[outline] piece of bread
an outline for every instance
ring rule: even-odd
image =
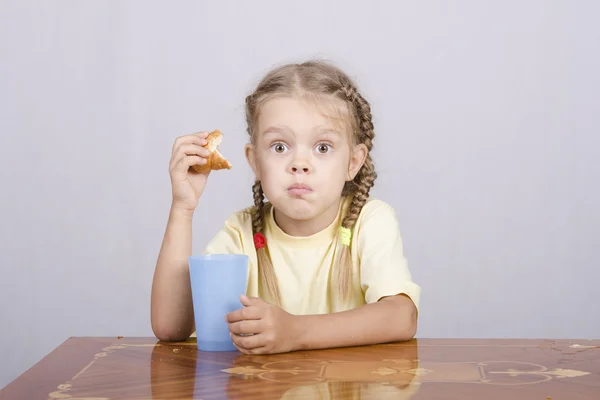
[[[206,164],[200,165],[196,165],[190,166],[193,170],[199,173],[205,173],[211,170],[229,169],[233,167],[223,156],[217,149],[221,142],[223,138],[223,134],[218,130],[214,130],[216,131],[211,132],[206,139],[207,143],[204,147],[208,149],[210,153],[209,157]]]

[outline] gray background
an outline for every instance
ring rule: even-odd
[[[197,210],[193,245],[198,253],[231,212],[251,204],[252,175],[242,155],[246,137],[243,115],[243,98],[267,69],[279,63],[314,58],[330,59],[354,76],[373,108],[377,136],[374,155],[379,175],[373,195],[391,203],[398,212],[411,271],[423,290],[418,337],[454,337],[599,338],[600,324],[598,304],[600,216],[599,113],[600,28],[597,23],[599,1],[401,1],[397,2],[331,1],[196,1],[192,2],[0,1],[0,202],[0,388],[10,382],[70,336],[150,336],[149,299],[152,276],[170,205],[169,158],[174,137],[200,130],[221,129],[227,136],[221,148],[235,169],[213,174],[201,203],[212,211]]]

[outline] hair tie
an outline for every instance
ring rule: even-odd
[[[342,226],[341,225],[339,229],[340,235],[340,240],[343,245],[350,246],[351,238],[351,230]]]
[[[264,248],[266,244],[266,240],[265,236],[261,233],[255,233],[253,237],[256,250],[257,249]]]

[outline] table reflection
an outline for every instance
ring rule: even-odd
[[[363,347],[262,356],[245,355],[235,352],[199,352],[195,345],[183,345],[159,343],[152,349],[151,364],[151,385],[153,399],[175,399],[200,397],[206,399],[231,399],[235,398],[264,399],[270,398],[285,399],[341,398],[356,399],[378,398],[410,399],[419,387],[416,377],[419,366],[417,339],[400,346],[385,346]]]

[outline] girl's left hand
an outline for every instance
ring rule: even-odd
[[[266,302],[259,298],[242,295],[239,299],[244,307],[235,311],[228,313],[226,317],[233,342],[240,352],[247,354],[269,354],[289,352],[295,350],[295,316],[286,312],[281,308]]]

